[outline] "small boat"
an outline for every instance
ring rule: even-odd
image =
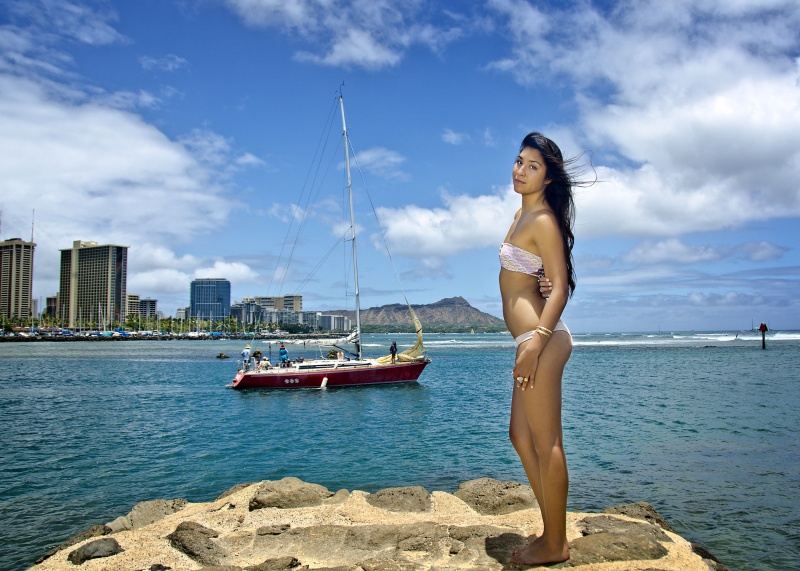
[[[354,334],[345,339],[331,341],[330,346],[340,351],[331,350],[327,358],[307,359],[281,362],[276,366],[265,360],[256,364],[246,361],[241,362],[235,377],[229,387],[238,390],[259,388],[283,389],[345,387],[399,383],[416,382],[430,360],[426,357],[423,342],[421,325],[408,302],[408,306],[417,336],[416,343],[410,348],[397,354],[395,360],[389,355],[378,358],[365,358],[362,353],[358,271],[352,185],[350,171],[350,153],[342,95],[337,96],[341,114],[345,156],[345,166],[349,199],[355,297],[355,313],[356,321]],[[356,349],[351,354],[353,358],[346,357],[338,342],[352,343]]]

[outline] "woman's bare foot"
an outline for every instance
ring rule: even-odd
[[[552,547],[544,541],[544,537],[539,537],[531,543],[517,550],[512,554],[511,559],[515,564],[528,566],[543,565],[557,563],[568,560],[570,556],[569,548],[566,542],[560,547]]]
[[[543,536],[538,536],[531,542],[520,547],[513,552],[511,556],[511,560],[516,563],[516,559],[519,553],[526,550],[535,544],[539,543],[543,540]]]

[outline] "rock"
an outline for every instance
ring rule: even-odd
[[[389,488],[374,493],[367,496],[366,501],[373,506],[390,511],[421,512],[429,511],[431,507],[431,496],[422,486],[407,487]]]
[[[350,492],[344,489],[341,489],[332,496],[324,500],[323,503],[326,505],[330,505],[339,504],[347,501],[350,496]]]
[[[114,537],[127,552],[86,566],[107,571],[161,571],[202,568],[206,571],[331,571],[499,571],[516,568],[510,562],[511,554],[542,531],[541,515],[535,504],[530,488],[511,482],[483,479],[463,483],[456,495],[437,491],[429,493],[422,487],[392,488],[369,494],[361,491],[330,493],[326,488],[291,478],[233,488],[216,501],[201,504],[191,503],[173,515],[136,529],[119,531]],[[626,507],[627,513],[651,514],[641,519],[615,513],[591,514],[567,513],[567,532],[572,558],[554,567],[585,571],[634,569],[654,571],[722,571],[700,547],[695,554],[690,543],[661,527],[654,510],[632,511]],[[67,550],[35,567],[30,571],[71,571],[75,566],[66,558]],[[74,552],[94,550],[93,537],[86,537]]]
[[[118,518],[106,525],[115,533],[122,530],[135,530],[160,520],[168,515],[182,510],[189,503],[184,499],[180,498],[169,500],[156,500],[141,502],[135,505],[128,515]]]
[[[215,544],[211,539],[219,536],[218,532],[194,522],[181,522],[174,531],[166,537],[174,548],[185,554],[195,561],[207,566],[218,565],[222,558],[226,557],[226,552]]]
[[[663,529],[670,532],[675,533],[675,531],[657,511],[652,505],[646,502],[637,502],[635,503],[625,504],[614,506],[606,509],[601,513],[614,514],[620,514],[639,519],[643,519],[648,522],[659,526]]]
[[[580,521],[579,527],[584,536],[601,533],[648,537],[657,541],[668,542],[672,542],[672,539],[658,526],[654,524],[639,523],[612,517],[609,515],[602,515],[598,516],[589,516]]]
[[[660,559],[668,554],[668,550],[657,541],[650,537],[642,536],[632,536],[614,533],[599,533],[576,539],[570,543],[570,560],[561,564],[557,568],[577,567],[584,564],[622,561],[631,561]]]
[[[502,482],[489,478],[482,478],[462,483],[454,495],[462,500],[479,513],[483,515],[501,515],[532,508],[538,507],[535,497],[530,487],[514,482]]]
[[[417,567],[411,562],[399,561],[388,559],[373,558],[361,562],[357,565],[364,571],[417,571]]]
[[[227,490],[217,497],[217,500],[222,499],[229,496],[234,494],[254,484],[252,483],[244,483],[235,485]]]
[[[655,524],[633,522],[606,515],[585,517],[578,526],[583,536],[570,542],[571,559],[558,566],[563,568],[574,567],[586,564],[620,561],[653,560],[662,558],[668,554],[668,550],[660,542],[672,543],[672,539],[659,527]]]
[[[294,557],[287,556],[273,559],[269,559],[257,565],[245,567],[245,571],[285,571],[301,569],[309,569],[306,565],[301,567],[301,563]]]
[[[256,535],[279,535],[289,529],[290,529],[290,524],[282,524],[280,525],[272,525],[260,527],[256,530]]]
[[[67,558],[73,565],[80,565],[86,561],[92,559],[110,557],[124,551],[114,538],[103,538],[95,540],[83,545],[69,554]]]
[[[325,499],[329,498],[334,495],[323,486],[303,482],[297,478],[288,477],[278,481],[265,481],[258,489],[256,493],[250,501],[249,506],[249,511],[272,507],[283,509],[288,509],[321,505]]]
[[[105,525],[96,525],[70,538],[56,547],[47,551],[47,552],[35,561],[36,564],[41,563],[59,551],[66,549],[83,541],[89,538],[107,535],[112,533],[112,529]]]

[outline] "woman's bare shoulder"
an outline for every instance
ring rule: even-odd
[[[559,226],[558,221],[554,213],[548,209],[543,209],[531,214],[529,224],[536,230],[542,230],[553,229],[558,230]]]
[[[524,214],[518,213],[520,215],[519,222],[519,226],[523,227],[528,231],[535,232],[554,225],[557,229],[558,225],[557,220],[553,212],[548,209],[541,209],[536,211],[530,212]]]

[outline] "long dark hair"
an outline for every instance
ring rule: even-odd
[[[545,189],[545,199],[555,214],[560,228],[565,251],[570,298],[576,286],[576,280],[572,252],[574,244],[574,234],[572,229],[574,224],[575,210],[572,189],[577,184],[569,168],[576,162],[579,157],[565,161],[559,148],[553,141],[538,132],[532,132],[523,139],[520,151],[528,147],[536,149],[541,153],[544,159],[546,168],[546,178],[550,180]]]

